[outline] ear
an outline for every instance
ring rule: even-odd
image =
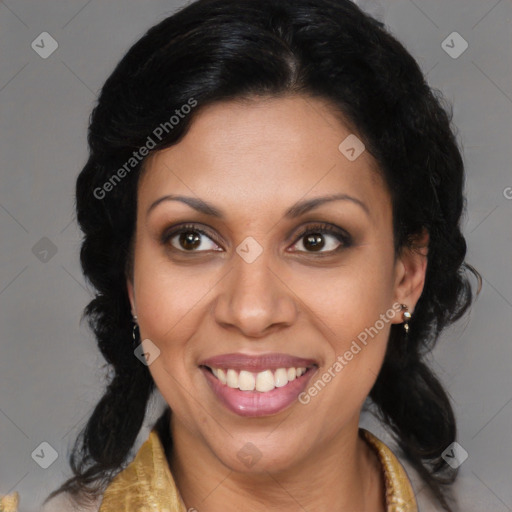
[[[402,248],[396,262],[395,289],[395,301],[408,307],[410,313],[413,313],[415,307],[420,297],[424,287],[427,267],[427,259],[429,239],[429,234],[425,228],[421,233],[410,237],[408,245]],[[395,323],[399,323],[403,320],[397,315]]]
[[[136,311],[134,293],[134,286],[132,280],[129,278],[127,278],[126,282],[128,295],[131,305],[132,316],[136,316]]]

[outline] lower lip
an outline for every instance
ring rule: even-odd
[[[289,407],[292,403],[296,401],[299,394],[304,391],[315,368],[309,368],[306,373],[282,387],[278,387],[268,392],[248,391],[244,391],[222,384],[208,369],[201,367],[208,383],[219,400],[231,411],[241,416],[259,417],[273,415],[278,413]]]

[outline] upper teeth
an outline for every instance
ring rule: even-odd
[[[266,370],[258,373],[254,373],[244,370],[238,372],[232,369],[225,370],[220,368],[211,368],[214,375],[224,384],[232,388],[237,388],[244,391],[251,391],[256,390],[260,392],[266,392],[278,387],[282,387],[304,374],[307,371],[305,367],[293,368],[280,368],[274,371]]]

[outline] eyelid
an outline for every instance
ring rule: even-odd
[[[179,234],[186,231],[194,231],[199,233],[209,238],[218,245],[221,244],[216,240],[216,236],[209,232],[209,230],[202,227],[199,227],[203,225],[192,223],[182,223],[174,226],[168,229],[164,229],[160,237],[159,237],[162,244],[168,243],[170,239]],[[203,251],[180,251],[183,252],[205,252]]]
[[[326,222],[312,222],[307,225],[302,229],[299,232],[295,237],[296,241],[297,240],[305,235],[305,234],[317,232],[327,233],[336,236],[342,237],[348,240],[351,240],[351,235],[345,230],[333,224]]]
[[[312,222],[299,231],[299,232],[294,238],[293,246],[297,244],[305,235],[316,233],[327,234],[336,238],[337,238],[341,245],[334,249],[322,252],[308,251],[297,251],[301,253],[311,255],[319,255],[328,256],[337,253],[342,248],[351,246],[353,242],[353,238],[347,231],[340,227],[326,222]]]

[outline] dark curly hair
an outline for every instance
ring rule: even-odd
[[[374,410],[390,430],[405,457],[417,469],[444,510],[452,510],[447,486],[457,475],[441,458],[442,451],[456,439],[456,422],[446,391],[424,361],[443,328],[463,316],[475,296],[466,270],[481,280],[477,271],[464,262],[467,247],[459,225],[464,208],[464,166],[451,124],[452,114],[440,93],[430,88],[416,61],[380,22],[367,15],[349,0],[198,0],[152,27],[125,55],[105,83],[91,117],[88,135],[90,155],[76,182],[76,216],[84,235],[80,255],[83,273],[97,292],[84,311],[112,376],[103,396],[75,442],[69,461],[74,475],[45,500],[66,491],[80,504],[99,497],[111,480],[126,464],[145,418],[147,405],[155,386],[147,367],[133,356],[131,308],[125,284],[132,271],[138,181],[146,158],[133,163],[134,154],[152,138],[154,152],[180,142],[202,107],[219,101],[254,96],[301,94],[325,99],[359,137],[376,160],[392,195],[395,252],[412,245],[415,237],[425,230],[430,234],[425,285],[411,321],[408,343],[404,344],[402,326],[393,324],[383,366],[370,395]],[[169,447],[168,409],[157,423]],[[197,104],[175,124],[169,123],[170,116],[193,102]],[[125,173],[115,182],[112,176],[124,165]],[[154,135],[157,126],[166,126],[158,138]]]

